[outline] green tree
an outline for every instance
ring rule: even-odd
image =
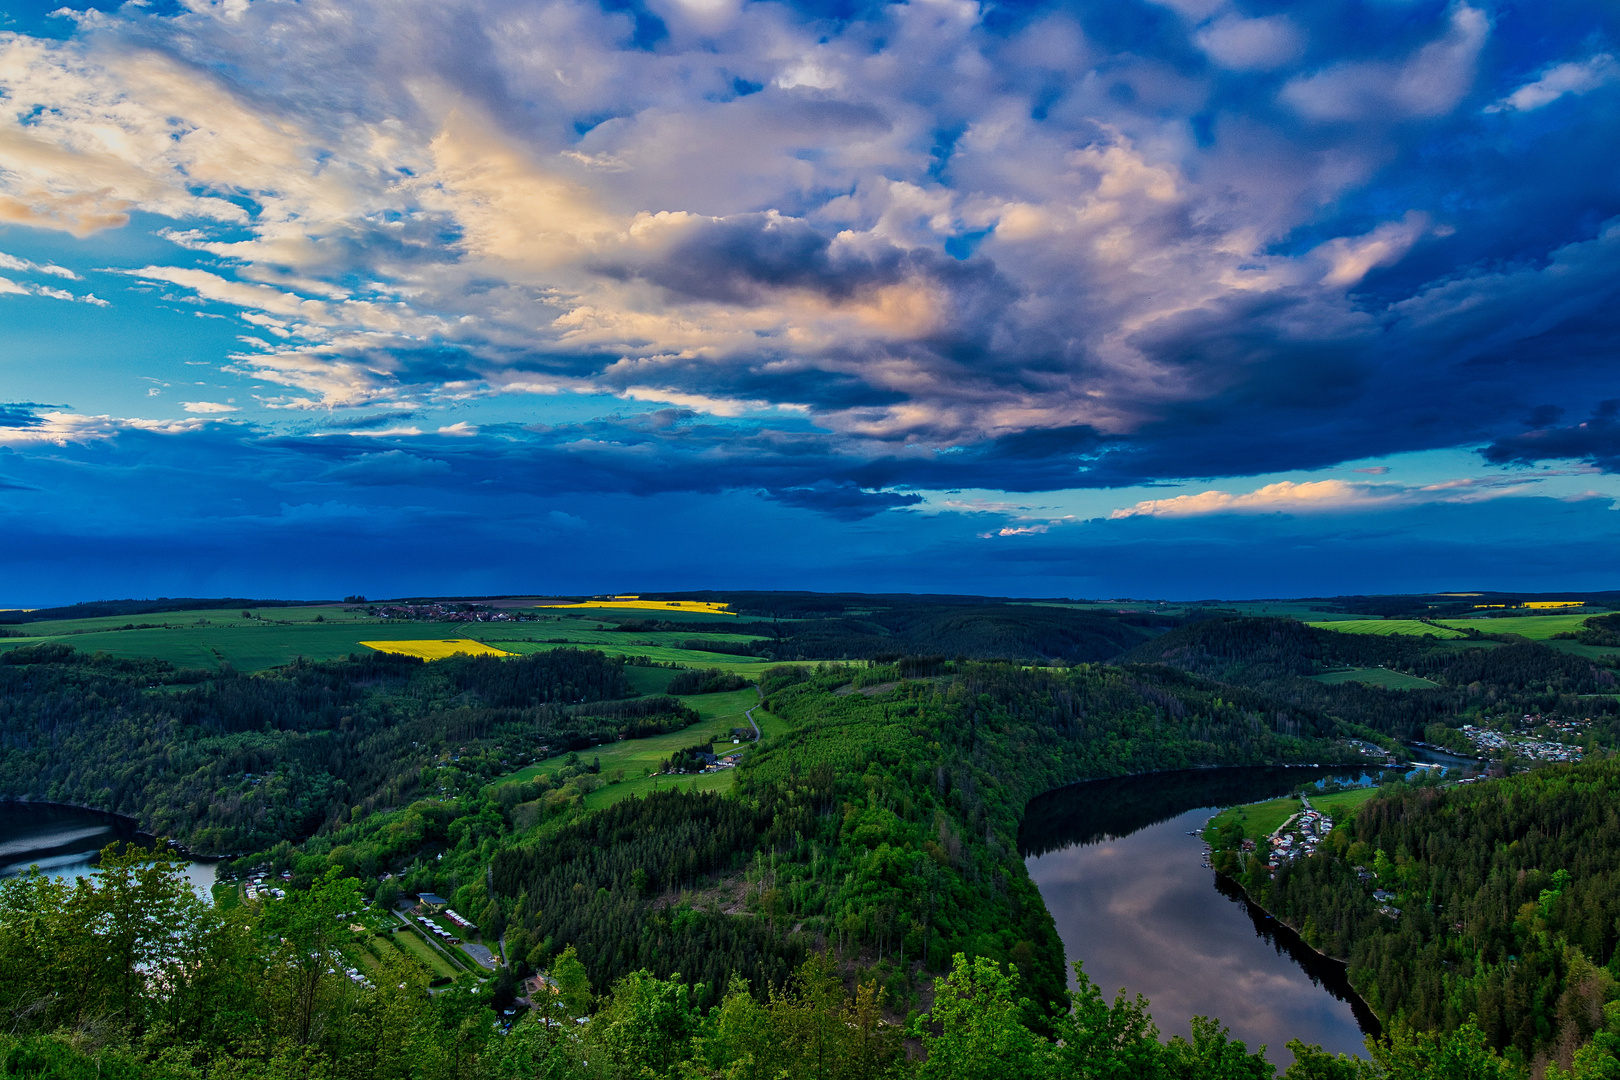
[[[1055,1052],[1059,1066],[1057,1075],[1069,1080],[1134,1080],[1160,1076],[1163,1053],[1157,1030],[1148,1012],[1148,1001],[1140,994],[1130,1001],[1121,988],[1111,1007],[1103,998],[1100,989],[1087,976],[1080,961],[1073,965],[1077,988],[1069,992],[1070,1010],[1054,1025],[1059,1044]]]
[[[1006,1076],[1037,1077],[1048,1071],[1047,1048],[1023,1022],[1024,1007],[1017,997],[1017,968],[1011,964],[1006,972],[988,957],[976,957],[970,962],[964,954],[954,954],[951,974],[934,980],[935,999],[928,1024],[918,1026],[913,1033],[920,1037],[928,1056],[918,1071],[922,1080],[997,1080]]]
[[[338,1008],[351,984],[343,971],[348,965],[341,948],[352,937],[347,924],[363,905],[356,879],[341,877],[341,871],[334,867],[308,889],[289,891],[285,899],[267,905],[262,920],[270,954],[268,991],[278,1030],[299,1045],[309,1045],[325,1035],[325,1019]]]
[[[664,981],[643,970],[626,975],[614,986],[611,1000],[589,1025],[586,1038],[606,1057],[609,1074],[623,1080],[648,1080],[670,1076],[677,1065],[689,1058],[702,1019],[693,999],[702,995],[702,985],[690,986],[680,981],[678,973]]]

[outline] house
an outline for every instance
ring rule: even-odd
[[[449,901],[431,892],[418,893],[418,905],[429,912],[436,912],[448,907]]]
[[[1385,903],[1394,899],[1396,895],[1386,890],[1379,889],[1373,892],[1372,896],[1375,901],[1381,903]]]

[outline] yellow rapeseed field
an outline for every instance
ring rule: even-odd
[[[427,660],[441,659],[458,654],[507,656],[512,654],[477,641],[466,639],[363,641],[358,643],[374,650],[418,657]]]
[[[672,601],[643,600],[636,596],[618,596],[603,600],[590,600],[576,603],[544,605],[549,609],[593,609],[609,608],[616,609],[673,610],[736,615],[727,609],[728,605],[722,603],[680,600]]]

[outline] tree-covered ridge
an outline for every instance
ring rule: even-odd
[[[1466,785],[1399,787],[1367,803],[1353,819],[1337,825],[1318,854],[1282,865],[1272,881],[1257,859],[1229,849],[1215,856],[1218,868],[1239,878],[1260,903],[1297,928],[1311,945],[1348,960],[1352,982],[1381,1016],[1425,1029],[1452,1031],[1473,1017],[1490,1045],[1510,1050],[1526,1061],[1549,1058],[1569,1067],[1576,1049],[1606,1027],[1620,1008],[1616,971],[1620,963],[1620,761],[1610,759],[1569,766],[1551,766],[1509,778]],[[1393,895],[1374,899],[1374,889]]]
[[[1521,642],[1486,648],[1455,648],[1411,637],[1344,634],[1312,627],[1290,619],[1244,618],[1203,620],[1171,631],[1125,655],[1122,662],[1163,664],[1236,685],[1252,687],[1300,708],[1373,732],[1404,739],[1444,740],[1443,728],[1481,720],[1488,715],[1540,713],[1601,720],[1603,741],[1612,746],[1620,734],[1620,700],[1612,696],[1620,685],[1615,672],[1582,657],[1562,653],[1538,643]],[[1440,684],[1438,689],[1391,690],[1356,682],[1327,685],[1309,677],[1334,668],[1378,666],[1404,671]]]
[[[584,705],[566,703],[626,697],[623,661],[597,652],[562,649],[511,659],[457,657],[433,663],[377,652],[326,663],[299,662],[257,675],[176,670],[166,663],[86,656],[61,645],[45,645],[0,654],[0,796],[74,803],[134,816],[145,828],[203,852],[238,853],[302,838],[360,812],[395,807],[456,782],[434,766],[447,755],[459,758],[457,773],[488,780],[508,770],[503,762],[637,734],[675,730],[696,716],[671,698]]]
[[[1078,991],[1065,994],[1045,1037],[1032,1023],[1017,967],[958,954],[932,985],[929,1010],[902,1025],[893,1022],[883,988],[870,979],[852,985],[831,957],[821,952],[758,991],[735,977],[716,995],[684,979],[638,970],[596,988],[570,950],[551,964],[548,984],[530,989],[530,1010],[516,1021],[497,1019],[519,989],[508,973],[481,987],[465,979],[433,993],[425,970],[400,952],[355,968],[362,938],[350,926],[364,904],[354,881],[333,873],[280,901],[215,908],[193,894],[180,866],[153,852],[106,850],[95,876],[70,884],[33,874],[0,882],[0,1006],[9,1021],[0,1038],[0,1075],[45,1080],[773,1080],[989,1080],[1011,1076],[1024,1080],[1271,1080],[1276,1070],[1212,1019],[1194,1018],[1191,1037],[1160,1042],[1142,998],[1106,1002],[1077,966]],[[1519,1074],[1466,1029],[1450,1037],[1400,1035],[1372,1048],[1372,1063],[1358,1063],[1292,1042],[1295,1061],[1284,1080],[1519,1080]]]
[[[933,665],[946,674],[904,681],[898,667],[788,667],[771,670],[761,682],[768,708],[791,725],[789,731],[744,760],[733,810],[725,811],[730,844],[695,844],[691,837],[719,828],[720,801],[674,795],[627,805],[495,857],[495,884],[505,916],[531,941],[577,947],[595,979],[610,980],[640,965],[659,973],[698,970],[710,953],[746,955],[745,975],[786,962],[806,948],[829,946],[878,966],[897,1000],[911,995],[910,964],[939,971],[956,950],[1019,962],[1041,1001],[1062,999],[1061,943],[1016,850],[1017,825],[1025,802],[1038,791],[1079,779],[1200,764],[1325,759],[1336,753],[1313,718],[1284,710],[1253,692],[1225,690],[1166,669],[1138,672],[1096,667],[1054,671],[999,664]],[[698,884],[696,875],[738,879],[745,899],[663,915],[670,892]],[[736,942],[721,906],[739,907],[787,936],[774,961]],[[578,885],[597,897],[588,906],[559,904]]]

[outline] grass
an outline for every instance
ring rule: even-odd
[[[1331,685],[1354,681],[1390,689],[1419,689],[1438,688],[1440,684],[1426,679],[1380,667],[1370,668],[1357,668],[1326,673],[1311,677],[1315,681]]]
[[[429,945],[420,932],[414,928],[407,928],[402,925],[400,930],[390,935],[389,940],[403,952],[427,966],[435,976],[447,976],[453,978],[461,974],[461,969],[453,965],[445,956]]]
[[[599,789],[588,795],[584,801],[586,808],[593,810],[602,809],[629,798],[639,798],[656,791],[678,790],[697,792],[717,791],[722,793],[730,790],[736,779],[735,769],[720,772],[699,774],[688,777],[664,776],[644,776]]]
[[[599,629],[595,621],[559,617],[520,623],[427,623],[375,619],[334,605],[316,608],[262,609],[263,619],[243,618],[240,612],[173,612],[146,616],[53,621],[17,627],[29,637],[0,638],[0,650],[45,642],[62,641],[87,654],[103,652],[115,657],[132,659],[148,657],[169,661],[178,667],[214,669],[227,662],[240,671],[251,672],[283,665],[300,656],[314,660],[337,659],[385,643],[454,638],[512,654],[560,647],[555,640],[620,656],[640,655],[690,666],[720,667],[754,677],[772,664],[755,658],[679,648],[693,634],[688,631],[650,632],[633,634]],[[747,635],[725,634],[711,637],[737,644],[757,640]],[[123,625],[145,625],[149,628],[124,630]]]
[[[1256,841],[1271,834],[1291,816],[1302,808],[1298,797],[1289,796],[1277,799],[1230,808],[1215,816],[1210,823],[1211,827],[1222,825],[1231,820],[1236,820],[1241,824],[1245,837]]]
[[[1569,640],[1544,640],[1542,644],[1559,651],[1593,660],[1611,660],[1620,659],[1620,650],[1613,646],[1595,646]]]
[[[1347,633],[1368,634],[1383,636],[1416,636],[1431,635],[1440,639],[1467,637],[1461,630],[1424,623],[1417,620],[1373,620],[1359,619],[1338,621],[1313,621],[1307,624],[1314,627]]]
[[[377,651],[418,657],[427,660],[443,659],[455,655],[490,655],[503,656],[512,654],[477,641],[461,638],[447,639],[388,641],[362,641],[358,644]]]
[[[1346,819],[1377,794],[1378,788],[1366,787],[1349,789],[1326,794],[1309,796],[1312,806],[1335,819],[1336,823]]]
[[[731,742],[730,728],[748,726],[746,712],[760,700],[753,688],[726,693],[684,696],[679,699],[699,711],[700,720],[684,729],[667,734],[606,744],[580,753],[582,759],[598,758],[604,775],[623,768],[626,778],[620,783],[606,785],[586,797],[586,807],[596,809],[672,786],[697,785],[697,790],[728,790],[736,775],[730,771],[679,778],[647,775],[679,749],[705,744],[723,752],[750,747],[748,739],[735,748]],[[567,755],[558,755],[512,773],[503,780],[521,780],[553,772],[562,766]],[[755,707],[754,716],[765,739],[780,733],[786,726],[780,719]]]
[[[1560,632],[1579,632],[1587,619],[1594,617],[1594,611],[1571,614],[1448,620],[1442,620],[1444,625],[1461,629],[1469,629],[1488,634],[1515,634],[1531,640],[1545,640]]]

